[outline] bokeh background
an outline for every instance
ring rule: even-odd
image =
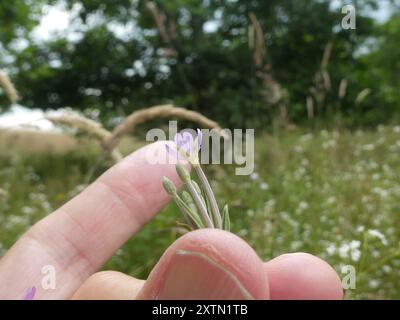
[[[345,291],[348,299],[383,299],[400,298],[400,179],[400,2],[395,0],[326,1],[322,0],[181,0],[159,1],[129,0],[112,1],[84,0],[15,0],[0,2],[0,218],[0,257],[28,227],[63,204],[118,160],[104,149],[104,139],[133,112],[157,105],[169,104],[195,111],[215,121],[223,128],[254,128],[256,135],[256,169],[250,176],[234,176],[234,167],[227,165],[205,167],[221,204],[230,203],[233,231],[248,241],[265,261],[285,252],[305,251],[326,259],[343,278],[342,266],[353,265],[357,273],[356,289]],[[145,277],[163,252],[183,232],[177,223],[182,218],[172,203],[112,257],[104,268],[125,272],[137,277]],[[176,117],[157,115],[129,131],[118,144],[118,152],[124,155],[143,145],[146,129],[165,126]],[[344,30],[341,25],[343,5],[350,3],[356,8],[356,29]],[[178,121],[180,128],[197,127],[195,120]]]

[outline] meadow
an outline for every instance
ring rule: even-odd
[[[359,130],[334,129],[329,130],[294,128],[290,130],[277,130],[272,133],[261,133],[256,131],[256,165],[254,173],[249,176],[235,176],[233,166],[205,166],[219,202],[230,204],[232,231],[250,243],[265,261],[283,253],[301,251],[312,253],[328,261],[343,278],[342,268],[346,265],[354,266],[357,273],[356,289],[346,291],[346,299],[378,299],[400,298],[400,245],[399,241],[400,207],[400,126],[379,126],[373,129]],[[24,137],[8,136],[2,133],[0,140],[0,257],[29,226],[59,207],[84,187],[85,183],[105,170],[111,164],[106,162],[92,171],[101,151],[94,142],[83,137],[77,142],[64,135],[58,137],[69,147],[64,150],[57,149],[58,143],[52,143],[40,136],[35,140],[31,134],[28,143],[31,148],[18,147],[18,141],[23,145]],[[176,222],[182,219],[175,205],[171,203],[159,213],[155,219],[117,251],[103,268],[117,270],[144,279],[163,252],[183,232]],[[130,138],[122,143],[121,151],[125,155],[144,143]],[[87,148],[82,148],[82,143],[86,144]]]

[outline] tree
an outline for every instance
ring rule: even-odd
[[[360,69],[356,74],[358,82],[364,87],[371,88],[372,95],[366,102],[363,107],[368,122],[372,123],[377,121],[384,122],[391,118],[392,121],[399,118],[399,114],[400,96],[399,92],[400,84],[400,49],[398,45],[400,42],[400,13],[395,13],[388,21],[376,30],[374,39],[367,54],[360,57]],[[396,118],[392,117],[396,114]]]
[[[239,0],[233,1],[178,0],[168,1],[125,0],[116,2],[93,0],[74,0],[67,3],[70,8],[78,6],[80,10],[74,18],[75,31],[81,36],[77,39],[57,39],[43,43],[31,43],[25,50],[15,53],[16,61],[11,64],[18,70],[16,83],[23,96],[22,103],[30,107],[53,108],[68,106],[80,109],[101,108],[108,115],[131,112],[135,109],[164,102],[173,102],[178,105],[197,110],[230,126],[257,126],[266,124],[276,112],[276,106],[264,99],[265,83],[258,75],[265,67],[285,93],[292,119],[301,118],[306,115],[305,102],[326,43],[333,41],[334,45],[329,67],[333,83],[338,84],[340,80],[353,71],[358,62],[354,53],[364,42],[374,27],[372,20],[360,13],[357,18],[357,32],[348,32],[338,28],[342,17],[340,10],[331,10],[330,1],[311,0],[307,1],[282,0],[256,1]],[[255,61],[249,45],[248,31],[252,12],[256,16],[263,31],[266,50],[259,66]],[[130,31],[121,35],[115,32],[115,28],[124,28]],[[357,5],[362,6],[377,2],[359,0]]]

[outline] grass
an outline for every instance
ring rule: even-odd
[[[221,205],[226,202],[230,204],[232,230],[251,244],[262,258],[266,260],[286,252],[305,251],[319,256],[328,261],[343,278],[342,268],[345,264],[355,266],[357,273],[356,289],[346,291],[346,297],[350,299],[375,298],[400,298],[400,247],[399,243],[400,205],[400,127],[380,127],[369,131],[307,131],[303,129],[259,135],[256,142],[256,170],[251,176],[235,176],[233,166],[210,166],[205,168]],[[96,159],[98,148],[93,148],[85,154],[71,150],[67,153],[28,153],[0,147],[0,187],[8,192],[8,196],[0,199],[0,256],[30,225],[67,201],[85,180]],[[104,268],[117,270],[139,277],[145,277],[164,251],[179,235],[175,221],[182,220],[175,205],[171,204],[120,249],[107,263]],[[105,169],[105,165],[97,170],[96,175]],[[121,150],[131,150],[129,146]]]

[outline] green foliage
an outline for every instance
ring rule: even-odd
[[[302,251],[317,255],[332,264],[342,278],[342,265],[352,265],[356,268],[357,288],[346,293],[347,298],[400,298],[400,279],[398,273],[400,263],[399,230],[400,191],[398,183],[400,140],[400,127],[382,127],[372,131],[308,131],[300,129],[294,132],[283,132],[272,135],[262,135],[256,141],[256,168],[253,176],[235,176],[232,167],[206,167],[218,200],[230,204],[231,229],[251,244],[264,261],[288,252]],[[97,154],[72,153],[64,155],[8,155],[3,152],[0,156],[0,187],[8,192],[8,198],[0,198],[0,255],[7,250],[28,227],[67,201],[76,193],[91,167],[96,162]],[[145,278],[164,251],[181,234],[177,224],[182,218],[175,204],[171,203],[113,256],[104,268],[124,272],[140,278]]]
[[[303,120],[307,115],[305,102],[315,74],[319,69],[325,45],[332,40],[334,45],[328,68],[332,85],[323,107],[316,115],[331,118],[330,108],[353,120],[365,114],[365,123],[371,123],[382,114],[379,110],[390,106],[393,112],[398,101],[395,57],[399,26],[395,15],[386,26],[379,27],[365,14],[377,8],[378,1],[357,0],[357,30],[341,30],[340,25],[342,15],[339,9],[331,10],[329,1],[282,0],[260,1],[209,1],[195,0],[153,1],[153,9],[149,9],[149,0],[128,0],[113,2],[90,0],[74,0],[67,3],[68,8],[79,8],[72,20],[76,36],[35,43],[31,41],[26,49],[12,52],[16,60],[11,62],[0,61],[6,67],[13,67],[16,84],[23,97],[22,104],[32,107],[55,108],[70,106],[80,109],[99,108],[105,118],[129,113],[136,109],[155,104],[171,102],[184,107],[197,110],[230,126],[266,126],[278,112],[278,108],[261,93],[267,89],[257,74],[262,68],[255,65],[248,40],[249,14],[255,13],[263,31],[266,50],[261,62],[283,89],[291,121]],[[33,10],[28,14],[26,8],[38,8],[26,0],[21,0],[0,6],[0,16],[20,6],[18,22],[29,31],[37,19]],[[354,104],[355,96],[368,85],[374,91],[359,111]],[[382,40],[377,42],[375,53],[359,55],[367,40],[378,36]],[[347,94],[339,106],[337,96],[339,84],[343,78],[349,81]],[[0,41],[5,47],[16,33],[13,26]],[[115,27],[127,29],[125,33],[114,33]],[[377,76],[381,81],[371,81]]]
[[[400,62],[399,58],[400,54],[400,49],[398,45],[400,38],[400,14],[398,13],[393,15],[389,21],[378,28],[375,32],[376,37],[371,45],[371,51],[360,59],[360,69],[355,74],[359,82],[364,86],[372,89],[372,95],[364,105],[364,109],[370,122],[375,121],[379,121],[383,122],[393,115],[398,119],[400,98]],[[382,112],[383,108],[386,111]]]
[[[5,46],[7,45],[17,37],[21,38],[24,37],[28,37],[29,31],[36,25],[37,25],[41,17],[41,8],[44,3],[52,3],[55,1],[37,0],[33,1],[21,0],[14,0],[12,1],[1,1],[0,6],[0,45]]]

